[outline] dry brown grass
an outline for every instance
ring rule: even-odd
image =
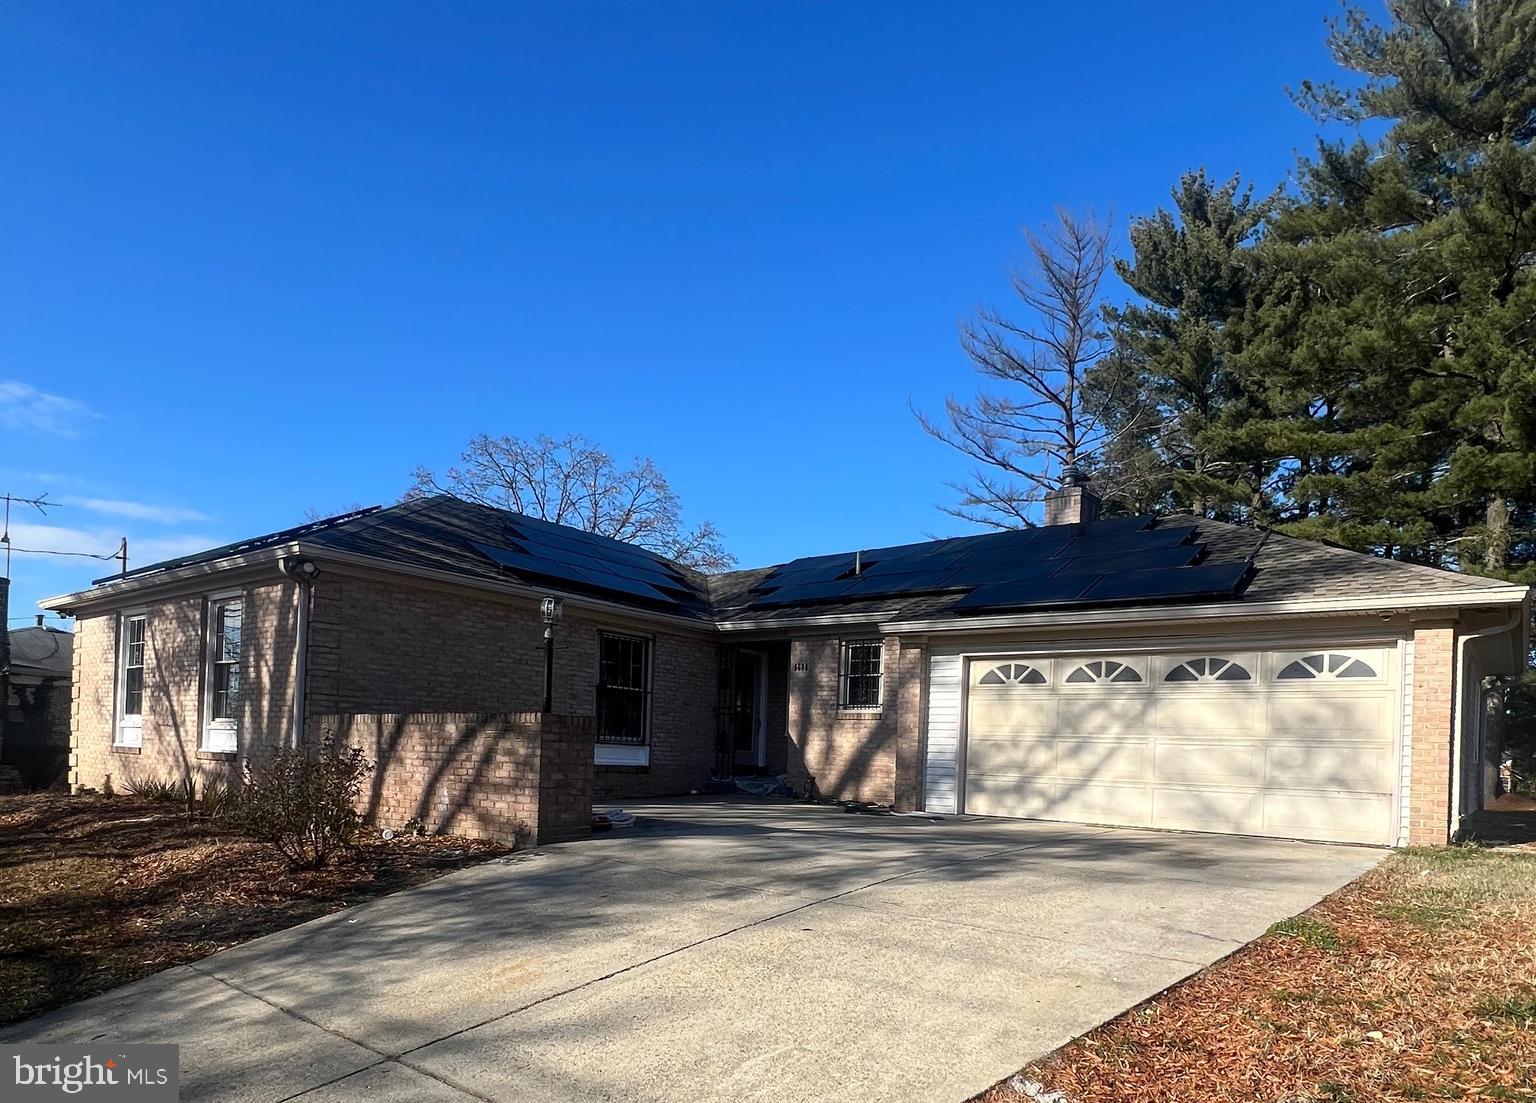
[[[12,1022],[249,939],[433,877],[503,851],[494,844],[444,837],[397,839],[387,843],[370,832],[356,853],[331,868],[293,872],[271,848],[203,820],[189,820],[183,806],[115,797],[31,794],[0,798],[0,1023]]]
[[[1536,1103],[1536,849],[1466,847],[1398,852],[1370,874],[1198,975],[1069,1044],[1022,1072],[1075,1103],[1351,1103],[1418,1100],[1494,1100]],[[1016,1103],[1024,1097],[1003,1082],[976,1098],[987,1103]]]

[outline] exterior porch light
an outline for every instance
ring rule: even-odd
[[[541,712],[547,714],[552,713],[553,699],[554,646],[554,626],[563,618],[563,603],[560,598],[553,596],[544,596],[540,603],[540,616],[545,626],[544,635],[545,662],[544,677],[544,688]]]

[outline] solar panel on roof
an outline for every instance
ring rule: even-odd
[[[1087,599],[1097,601],[1122,600],[1159,600],[1234,593],[1248,571],[1247,563],[1225,563],[1157,570],[1129,571],[1101,576],[1088,591]]]
[[[749,593],[748,604],[770,607],[818,602],[842,602],[970,589],[952,608],[958,610],[1168,600],[1236,592],[1247,570],[1243,565],[1199,565],[1205,550],[1194,524],[1162,524],[1146,515],[1079,524],[1000,532],[791,561],[760,580]],[[863,568],[854,576],[855,561]]]
[[[621,593],[659,603],[676,604],[677,599],[672,595],[649,583],[612,574],[604,574],[576,566],[568,560],[536,555],[522,550],[475,543],[472,547],[492,561],[520,575],[530,575],[573,583],[586,587],[609,592]]]
[[[1182,567],[1191,564],[1201,553],[1199,546],[1181,545],[1170,548],[1157,548],[1116,554],[1076,557],[1053,561],[1047,565],[1055,576],[1090,573],[1097,574],[1109,574],[1114,572]]]
[[[1098,535],[1121,535],[1134,531],[1150,528],[1158,520],[1154,514],[1141,514],[1095,520],[1082,527],[1086,531]]]
[[[516,571],[542,575],[590,585],[596,584],[591,575],[570,563],[539,557],[517,549],[475,543],[471,546],[478,552],[499,565]]]
[[[1068,603],[1078,600],[1091,585],[1098,580],[1097,576],[1071,576],[1059,579],[1046,577],[1001,582],[978,586],[953,606],[956,610],[987,608],[1001,608]]]
[[[849,582],[833,582],[810,582],[784,587],[758,597],[754,598],[754,604],[763,606],[784,605],[833,599],[841,597],[849,591]]]
[[[1059,559],[1100,555],[1122,554],[1140,550],[1148,550],[1186,545],[1191,538],[1192,529],[1180,527],[1133,532],[1115,540],[1077,539],[1059,549],[1053,556]]]
[[[524,536],[520,542],[527,546],[542,546],[564,552],[572,552],[600,559],[624,560],[658,564],[664,562],[656,554],[638,546],[589,533],[547,523],[524,525]]]
[[[848,597],[883,596],[892,594],[928,592],[951,588],[950,578],[954,573],[951,569],[935,572],[905,572],[876,576],[862,576],[849,580],[850,586],[847,592]]]

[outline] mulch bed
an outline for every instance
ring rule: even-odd
[[[1333,1103],[1411,1100],[1496,1100],[1536,1103],[1536,847],[1474,847],[1401,852],[1361,879],[1214,966],[1091,1032],[975,1098],[986,1103],[1012,1103],[1031,1098],[1076,1103]]]
[[[442,836],[383,839],[370,831],[356,849],[320,870],[292,870],[272,848],[203,819],[190,819],[182,805],[91,795],[31,794],[0,797],[0,1024],[12,1022],[239,943],[506,852],[499,844]]]

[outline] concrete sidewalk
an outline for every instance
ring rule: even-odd
[[[634,807],[642,822],[630,831],[500,859],[244,945],[8,1029],[3,1041],[104,1039],[180,1043],[184,1100],[541,1101],[956,1101],[1234,949],[1372,867],[1384,852],[1351,847],[982,819],[862,816],[783,802],[693,800]]]

